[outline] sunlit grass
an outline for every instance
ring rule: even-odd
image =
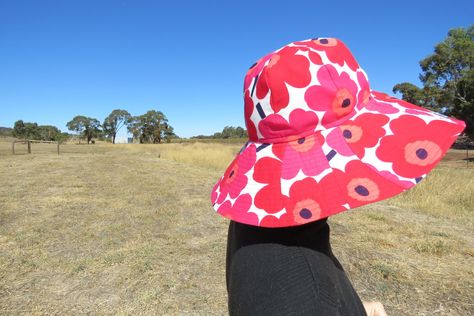
[[[9,142],[0,143],[0,249],[0,314],[171,314],[226,315],[225,256],[227,222],[211,209],[209,197],[211,188],[243,144],[190,143],[151,145],[124,144],[62,145],[59,157],[53,148],[36,144],[31,155],[24,153],[12,156]],[[473,222],[473,168],[465,168],[464,153],[453,152],[448,158],[414,189],[394,198],[330,217],[333,248],[361,297],[366,300],[382,300],[390,315],[431,315],[438,310],[447,315],[469,315],[472,310],[474,250]]]
[[[198,143],[186,144],[165,144],[159,147],[162,158],[193,165],[221,170],[227,167],[234,158],[244,144],[224,144],[210,143],[206,144],[196,142]]]
[[[391,199],[390,204],[412,210],[416,210],[441,217],[451,219],[458,219],[462,220],[474,216],[474,169],[460,168],[452,168],[441,166],[431,172],[428,177],[412,189],[402,194]]]

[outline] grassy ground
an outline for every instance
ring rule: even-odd
[[[59,157],[51,145],[33,145],[33,154],[11,155],[9,142],[0,143],[0,310],[0,314],[181,314],[214,315],[226,314],[224,259],[227,221],[213,212],[208,198],[212,185],[241,146],[218,144],[116,145],[63,145]],[[396,198],[335,216],[330,219],[333,235],[333,248],[362,298],[368,300],[381,299],[390,315],[468,315],[474,313],[474,255],[473,216],[474,200],[474,162],[469,169],[465,167],[464,152],[452,151],[436,171],[414,189]]]

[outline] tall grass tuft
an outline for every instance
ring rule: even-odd
[[[161,157],[165,159],[171,160],[197,166],[218,170],[224,170],[234,158],[244,144],[227,144],[207,143],[207,144],[196,142],[197,143],[179,144],[164,144],[159,147]]]
[[[474,174],[473,169],[461,168],[448,168],[443,166],[439,166],[430,173],[427,178],[412,189],[391,199],[390,204],[402,207],[408,209],[417,210],[437,216],[452,219],[459,219],[464,220],[474,214]]]

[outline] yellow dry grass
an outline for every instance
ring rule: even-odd
[[[168,144],[163,144],[158,146],[154,145],[143,145],[139,146],[131,145],[122,145],[130,151],[135,152],[143,152],[145,147],[147,152],[157,155],[164,159],[216,170],[221,170],[227,167],[231,161],[239,151],[243,145],[243,143],[233,143],[229,144],[192,142],[193,143],[186,143],[176,144],[172,143]]]
[[[213,184],[243,144],[194,143],[155,145],[63,145],[59,156],[47,145],[33,147],[33,154],[10,155],[10,143],[0,142],[0,305],[0,314],[169,314],[226,315],[226,298],[224,269],[225,241],[227,221],[213,213],[208,197]],[[474,168],[466,169],[462,153],[452,151],[441,166],[414,189],[395,198],[334,216],[331,220],[333,248],[363,299],[378,299],[384,303],[390,315],[468,315],[474,313],[472,302],[474,295],[473,176]]]

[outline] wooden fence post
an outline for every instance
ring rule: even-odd
[[[57,145],[57,150],[58,156],[60,153],[60,147],[59,149],[60,145],[58,140]]]
[[[15,152],[15,141],[13,141],[12,144],[12,153],[14,156]]]
[[[31,142],[32,141],[28,140],[28,154],[31,154]]]

